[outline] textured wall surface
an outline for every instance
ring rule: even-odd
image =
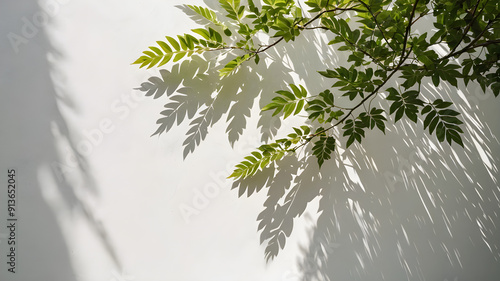
[[[0,1],[0,234],[0,281],[52,280],[56,281],[257,280],[289,281],[308,280],[435,280],[497,280],[500,275],[500,191],[499,187],[500,143],[500,100],[472,85],[457,90],[442,84],[437,88],[426,85],[423,92],[429,97],[439,94],[454,102],[464,119],[464,148],[440,144],[419,125],[405,123],[389,124],[386,134],[370,131],[363,145],[340,151],[319,170],[315,162],[287,156],[274,176],[267,170],[260,177],[232,188],[232,182],[226,179],[235,164],[267,138],[267,133],[281,127],[280,134],[301,120],[292,118],[283,124],[258,112],[273,92],[292,82],[301,82],[312,92],[325,89],[332,83],[320,79],[315,71],[338,61],[341,55],[329,50],[321,34],[312,33],[294,43],[274,48],[258,67],[251,63],[220,84],[212,57],[200,57],[192,62],[170,64],[161,69],[140,69],[130,65],[146,47],[163,38],[186,32],[198,25],[177,6],[189,1],[174,0],[116,1],[48,0]],[[184,103],[167,133],[151,137],[164,104]],[[15,170],[16,189],[15,228],[9,229],[8,194],[9,170]],[[211,108],[204,124],[198,124],[203,139],[198,143],[190,138],[189,130],[197,125],[200,109]],[[275,231],[283,232],[286,246],[278,252],[265,247]],[[294,191],[293,205],[283,213],[274,210],[284,192]],[[15,239],[15,273],[9,272],[10,248]],[[152,84],[160,87],[156,98],[144,96]],[[188,3],[214,7],[216,2],[196,0]],[[273,261],[266,262],[266,255],[276,255]],[[268,94],[259,100],[260,91]],[[319,51],[310,51],[313,43]]]

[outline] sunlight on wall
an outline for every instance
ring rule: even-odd
[[[311,151],[304,150],[263,171],[254,178],[233,183],[226,178],[234,165],[261,143],[286,133],[302,121],[300,116],[281,121],[259,111],[272,97],[272,92],[286,87],[290,83],[301,83],[312,93],[331,87],[331,82],[320,77],[315,70],[343,62],[346,55],[330,48],[326,36],[318,31],[285,45],[272,49],[259,65],[249,64],[221,82],[216,68],[219,61],[211,54],[172,64],[160,69],[139,70],[129,64],[148,46],[168,35],[179,34],[197,26],[178,6],[187,1],[114,1],[48,0],[30,3],[33,7],[19,12],[7,18],[10,24],[1,35],[7,44],[9,31],[23,37],[0,52],[12,71],[9,79],[0,80],[14,106],[2,105],[2,112],[8,112],[19,124],[15,138],[3,140],[1,145],[14,147],[7,156],[24,169],[31,187],[22,194],[29,204],[22,207],[32,227],[24,240],[38,247],[25,248],[19,255],[31,258],[30,265],[52,248],[54,259],[43,259],[45,270],[25,271],[17,280],[57,280],[56,275],[68,281],[197,280],[275,280],[283,281],[334,280],[493,280],[500,273],[499,208],[500,118],[499,101],[491,92],[484,93],[475,85],[462,85],[458,91],[443,83],[437,87],[425,82],[421,94],[430,99],[440,95],[453,102],[464,118],[464,148],[439,143],[419,125],[403,121],[388,126],[385,134],[378,131],[369,132],[361,147],[358,143],[347,149],[339,141],[338,152],[318,170],[316,162],[307,158]],[[374,99],[373,106],[388,107],[386,100]],[[63,273],[57,272],[58,262],[64,263]],[[205,3],[213,8],[218,1],[210,0]],[[204,1],[198,0],[188,4],[204,5]],[[319,52],[309,52],[313,45]],[[165,133],[151,137],[158,130]],[[336,130],[336,139],[343,140]]]

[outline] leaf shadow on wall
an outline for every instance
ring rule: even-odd
[[[190,127],[183,142],[184,150],[183,155],[185,159],[205,139],[211,127],[225,116],[227,125],[226,134],[231,145],[238,141],[246,126],[256,99],[264,92],[281,87],[285,82],[292,83],[292,78],[290,74],[292,70],[275,61],[271,62],[268,66],[263,63],[256,66],[253,62],[249,61],[247,66],[243,66],[234,74],[221,80],[218,74],[218,65],[211,53],[203,56],[194,55],[191,59],[173,65],[170,70],[163,69],[159,71],[160,75],[151,77],[137,89],[156,99],[164,97],[168,100],[157,122],[158,128],[152,135],[167,133],[175,125],[179,125],[183,122],[189,122]],[[276,131],[280,124],[277,120],[269,115],[262,115],[260,123],[265,124],[273,124],[274,128],[262,125],[262,131],[271,130]],[[271,79],[272,75],[281,79]],[[267,135],[274,134],[270,131]]]
[[[310,44],[316,44],[317,40],[312,32],[296,39],[299,44],[285,44],[279,47],[268,50],[262,57],[262,61],[257,65],[252,60],[245,63],[233,74],[221,80],[217,71],[238,53],[230,55],[221,62],[217,62],[215,53],[205,53],[201,55],[193,55],[190,59],[174,64],[169,70],[161,69],[158,76],[152,76],[137,89],[154,98],[166,98],[168,101],[157,122],[158,128],[152,135],[167,133],[174,125],[179,125],[183,122],[189,122],[190,128],[187,132],[183,145],[185,159],[206,137],[210,128],[224,116],[226,116],[227,127],[226,131],[229,141],[232,146],[237,142],[245,129],[256,99],[260,109],[270,102],[276,90],[283,89],[289,84],[293,82],[293,74],[304,76],[318,73],[310,73],[311,68],[316,72],[316,66],[323,64],[324,52],[330,51],[325,45],[317,49],[321,52],[311,52],[306,46]],[[271,140],[277,133],[282,124],[280,118],[272,116],[272,112],[261,112],[258,123],[261,134],[261,141],[265,142]],[[184,6],[177,6],[199,24],[207,24],[205,20]],[[207,5],[217,11],[216,2],[206,1]],[[303,57],[308,59],[300,60],[300,64],[294,66],[295,57]],[[334,54],[329,54],[329,59],[339,61]],[[318,88],[318,85],[311,85],[304,83],[311,89]]]
[[[474,85],[466,88],[462,97],[445,84],[439,89],[425,89],[422,94],[428,98],[440,91],[462,111],[466,133],[464,137],[465,149],[438,143],[434,136],[430,136],[422,130],[422,124],[399,123],[390,127],[386,135],[370,133],[362,145],[345,151],[336,163],[348,163],[357,176],[350,179],[344,177],[346,171],[336,164],[320,171],[325,180],[315,183],[330,187],[321,189],[319,208],[321,213],[314,228],[310,230],[310,243],[303,247],[304,257],[299,260],[300,273],[295,276],[296,280],[466,280],[478,278],[482,280],[496,280],[499,273],[500,255],[500,244],[498,240],[500,219],[498,215],[499,206],[498,169],[500,144],[494,135],[499,133],[497,123],[495,129],[487,128],[495,107],[487,104],[499,102],[492,97],[477,105],[483,110],[473,117],[471,103],[478,92]],[[387,139],[392,141],[387,145]]]
[[[63,85],[54,79],[58,75],[53,62],[64,59],[64,56],[52,43],[46,31],[53,25],[50,15],[43,9],[37,1],[5,2],[0,12],[3,24],[0,30],[0,55],[2,62],[2,71],[0,83],[5,101],[1,103],[2,121],[1,145],[5,153],[2,157],[11,168],[16,168],[17,177],[19,184],[17,189],[19,225],[17,233],[19,239],[18,256],[19,265],[15,277],[19,280],[79,280],[72,261],[74,250],[69,242],[68,228],[74,227],[73,223],[81,218],[94,233],[117,268],[121,266],[103,225],[96,219],[94,211],[81,196],[83,192],[92,196],[99,196],[92,175],[85,158],[79,151],[65,119],[60,110],[61,106],[77,111]],[[75,185],[68,177],[81,177],[84,187]],[[2,253],[6,243],[1,243]]]
[[[265,259],[274,259],[284,247],[297,219],[304,214],[310,202],[319,198],[319,216],[310,232],[310,243],[303,246],[303,256],[297,261],[300,271],[291,280],[453,280],[457,277],[469,280],[474,276],[482,276],[484,280],[491,280],[492,273],[498,276],[499,244],[492,238],[498,235],[498,181],[498,143],[492,130],[483,128],[485,124],[477,121],[487,116],[468,115],[472,100],[464,101],[444,84],[438,89],[427,89],[424,95],[431,98],[438,92],[445,92],[467,119],[466,149],[462,151],[439,144],[418,125],[400,122],[389,127],[385,136],[376,131],[368,132],[362,146],[356,145],[344,151],[340,145],[339,151],[319,170],[315,160],[307,149],[299,158],[290,156],[267,168],[253,178],[237,181],[232,185],[240,196],[268,192],[264,207],[257,218],[260,242],[265,245]],[[209,128],[226,116],[228,138],[231,145],[239,140],[257,98],[261,95],[259,102],[260,109],[273,98],[263,91],[281,90],[293,81],[292,72],[309,79],[303,84],[313,94],[330,87],[333,82],[312,78],[316,71],[338,63],[339,59],[324,42],[312,32],[292,43],[278,46],[269,52],[270,64],[249,62],[235,74],[221,81],[217,73],[217,64],[211,56],[198,57],[174,65],[171,70],[160,70],[160,76],[152,77],[138,89],[155,98],[167,96],[168,101],[160,119],[157,133],[168,132],[173,125],[191,122],[184,143],[184,158],[206,138]],[[279,119],[264,111],[258,121],[264,143],[274,137],[282,125]],[[310,44],[318,48],[318,52],[311,52]],[[344,138],[336,136],[339,143],[346,143]],[[474,95],[468,87],[465,96]],[[380,102],[382,108],[388,108],[388,104]],[[481,106],[489,106],[485,100]]]
[[[293,81],[292,72],[303,76],[320,74],[309,72],[324,63],[324,54],[330,49],[324,44],[315,52],[310,52],[308,44],[318,44],[318,39],[315,34],[309,33],[298,39],[299,44],[289,44],[268,50],[258,66],[252,61],[248,61],[235,73],[223,79],[218,76],[218,69],[226,62],[218,63],[214,54],[194,55],[189,59],[175,64],[169,69],[161,69],[158,76],[152,76],[137,89],[152,98],[168,100],[157,122],[158,128],[152,135],[168,133],[174,125],[178,126],[184,122],[189,122],[190,127],[187,132],[184,142],[184,159],[205,139],[211,126],[218,122],[225,116],[227,125],[226,134],[231,145],[238,141],[246,126],[256,99],[260,108],[269,103],[273,97],[272,92],[285,88]],[[287,199],[296,198],[292,207],[294,215],[290,217],[282,217],[283,221],[278,224],[287,227],[286,237],[290,235],[293,227],[293,217],[301,215],[318,190],[297,188],[290,191],[289,187],[295,176],[300,173],[299,169],[305,169],[310,161],[303,161],[290,157],[279,165],[279,174],[273,175],[274,166],[269,167],[250,181],[237,181],[233,187],[239,189],[240,196],[245,193],[249,195],[259,191],[265,186],[273,186],[265,205],[265,209],[259,216],[262,243],[267,242],[269,246],[265,254],[267,260],[276,256],[285,243],[282,233],[273,231],[277,226],[269,224],[271,220],[278,222],[274,217],[278,212],[289,215],[288,205],[276,210],[277,202],[286,192],[291,192]],[[266,142],[275,137],[282,124],[278,117],[273,117],[271,112],[260,112],[258,125],[261,135],[261,141]],[[302,83],[309,89],[321,89],[325,85],[306,82]],[[327,57],[333,61],[339,61],[335,54],[331,54]],[[306,169],[313,178],[317,170]],[[303,179],[303,187],[312,179]]]

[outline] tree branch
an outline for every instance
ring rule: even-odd
[[[495,39],[497,40],[492,40],[488,41],[478,44],[475,45],[470,48],[473,49],[471,48],[483,47],[494,44],[500,44],[500,39]]]
[[[466,27],[459,41],[450,52],[451,53],[452,53],[459,47],[461,43],[467,35],[472,25],[479,15],[480,15],[484,8],[476,15],[477,9],[481,0],[478,0],[476,4],[472,13],[472,18],[468,25]]]
[[[402,60],[398,64],[395,69],[391,72],[383,82],[367,96],[362,100],[355,106],[351,108],[347,114],[340,120],[334,124],[327,128],[309,136],[306,142],[302,143],[299,145],[291,149],[291,150],[295,151],[299,148],[309,143],[313,138],[326,132],[332,129],[341,124],[348,118],[352,115],[355,110],[361,106],[368,100],[372,97],[376,95],[379,91],[392,77],[403,65],[403,62],[408,58],[410,53],[411,53],[411,49]]]
[[[369,57],[373,62],[385,70],[391,70],[386,66],[381,63],[381,62],[366,51],[350,41],[348,40],[350,39],[346,38],[340,34],[344,40],[344,41],[348,43],[354,47],[365,55]]]
[[[326,13],[334,12],[339,11],[360,11],[360,10],[355,8],[358,6],[351,6],[353,7],[343,8],[336,8],[327,10],[325,9],[317,14],[317,15],[308,21],[303,25],[300,27],[303,29],[307,29],[306,27],[311,24],[317,20],[323,15]],[[274,47],[282,41],[284,40],[284,36],[278,39],[278,40],[271,44],[261,49],[260,48],[255,52],[256,54],[264,52],[270,48]],[[298,25],[296,23],[294,26]]]
[[[405,34],[402,51],[400,59],[401,62],[405,56],[405,52],[408,38],[409,37],[409,33],[411,29],[413,18],[415,14],[416,8],[418,4],[419,0],[416,0],[413,7],[408,23]]]
[[[466,46],[460,50],[459,51],[451,52],[447,55],[439,60],[440,61],[446,60],[447,59],[461,54],[470,50],[478,47],[485,46],[498,43],[498,39],[487,41],[486,42],[475,45],[475,43],[481,39],[486,31],[493,25],[500,16],[499,14],[495,19],[489,21],[486,27],[482,30],[480,34]]]

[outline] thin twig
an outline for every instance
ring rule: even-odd
[[[499,43],[499,39],[492,40],[478,44],[474,44],[481,39],[486,31],[493,25],[498,18],[500,18],[500,15],[496,15],[498,16],[494,19],[489,21],[487,25],[476,38],[473,39],[467,46],[460,50],[459,51],[451,52],[447,55],[440,59],[439,61],[442,61],[454,56],[456,56],[475,48]]]
[[[400,60],[403,60],[405,53],[408,37],[409,37],[409,33],[411,29],[413,17],[414,17],[419,0],[416,0],[413,7],[406,29],[403,45],[402,51],[401,55]]]
[[[328,13],[338,11],[352,11],[352,10],[356,11],[360,11],[359,9],[355,9],[356,5],[352,7],[346,8],[337,8],[326,10],[324,10],[320,12],[314,17],[301,26],[301,28],[306,29],[307,26],[314,22],[326,13]],[[265,52],[267,50],[275,46],[285,39],[282,37],[270,45],[266,46],[262,49],[259,48],[256,52],[257,53]]]
[[[467,26],[466,27],[462,35],[462,36],[458,42],[450,52],[451,53],[453,53],[460,45],[466,36],[472,25],[484,9],[484,7],[476,16],[475,14],[477,11],[477,9],[481,0],[478,0],[476,4],[472,13],[473,18],[471,20]]]

